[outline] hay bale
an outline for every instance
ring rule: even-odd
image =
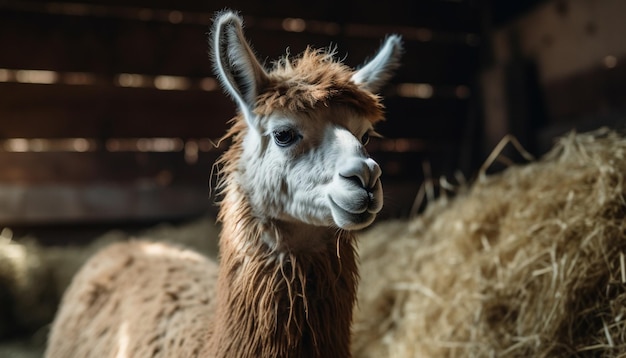
[[[563,357],[585,355],[597,357],[612,357],[626,354],[626,188],[623,183],[626,172],[626,140],[615,132],[604,130],[593,133],[573,134],[561,138],[551,151],[541,159],[528,165],[513,166],[498,174],[481,178],[454,199],[443,198],[429,206],[421,216],[409,221],[380,223],[361,237],[362,277],[355,325],[354,348],[356,357]]]

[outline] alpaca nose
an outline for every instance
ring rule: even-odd
[[[377,181],[380,177],[382,173],[380,166],[373,159],[369,158],[364,159],[362,158],[353,158],[342,165],[339,170],[339,175],[348,181],[352,181],[369,192],[373,191]]]

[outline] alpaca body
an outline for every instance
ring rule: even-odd
[[[121,358],[142,357],[197,357],[205,343],[211,319],[214,314],[217,267],[216,263],[194,252],[167,244],[143,241],[133,241],[113,244],[90,258],[77,274],[65,293],[49,338],[47,357]]]
[[[381,169],[364,148],[376,122],[382,119],[382,105],[376,93],[396,65],[401,47],[399,37],[390,36],[376,56],[356,72],[335,59],[332,53],[308,49],[297,59],[282,58],[269,73],[257,60],[243,35],[241,18],[231,11],[217,16],[212,35],[215,69],[223,86],[239,106],[239,112],[226,136],[232,143],[219,161],[220,220],[223,224],[220,239],[219,266],[198,254],[168,245],[145,242],[118,244],[94,256],[79,272],[64,297],[50,335],[47,358],[98,357],[238,357],[350,357],[350,330],[358,275],[353,232],[371,224],[382,207]]]
[[[327,247],[313,255],[293,255],[268,259],[272,254],[263,243],[244,252],[222,247],[222,264],[224,275],[217,279],[218,268],[215,262],[189,250],[163,243],[136,241],[115,244],[98,253],[87,262],[74,279],[64,298],[49,340],[48,357],[120,358],[147,357],[348,357],[350,325],[356,289],[356,260],[350,237],[333,237],[334,232],[328,232]],[[220,320],[230,324],[213,329],[217,299],[226,309],[221,311],[226,317]],[[240,345],[241,339],[233,339],[252,331],[252,336],[245,339],[251,344]],[[215,291],[230,294],[217,297]],[[307,284],[307,279],[314,279],[315,284]]]

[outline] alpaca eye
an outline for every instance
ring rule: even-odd
[[[368,132],[367,132],[362,136],[361,140],[361,142],[363,145],[367,145],[370,139],[370,136]]]
[[[286,129],[280,129],[273,132],[274,141],[278,146],[282,147],[286,147],[294,143],[299,137],[296,132],[292,129],[284,128]]]

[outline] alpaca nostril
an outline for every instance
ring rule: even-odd
[[[348,161],[344,167],[340,169],[339,174],[342,178],[348,181],[353,183],[359,187],[366,189],[369,187],[369,171],[367,166],[364,161],[360,160],[354,160],[352,161]]]
[[[369,191],[369,188],[367,187],[365,182],[362,177],[356,175],[347,177],[340,174],[344,179],[355,184],[356,185],[365,189]]]
[[[364,159],[360,159],[349,161],[339,170],[339,175],[346,180],[351,182],[369,192],[373,192],[382,173],[379,165],[371,158]]]

